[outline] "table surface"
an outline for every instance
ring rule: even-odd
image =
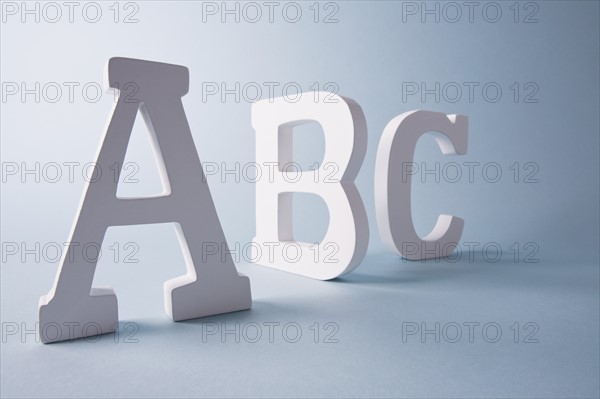
[[[2,396],[87,397],[131,396],[142,397],[534,397],[594,397],[598,394],[599,348],[598,265],[593,263],[547,260],[536,263],[490,262],[484,259],[462,259],[458,262],[406,262],[386,252],[370,254],[358,270],[331,282],[317,281],[255,265],[239,265],[237,269],[251,277],[253,296],[252,310],[175,323],[163,311],[161,280],[174,275],[159,264],[108,266],[98,276],[102,283],[110,282],[119,298],[121,333],[109,334],[93,339],[42,345],[34,333],[5,335],[2,345]],[[8,283],[14,275],[7,268],[3,269],[2,295],[20,308],[3,303],[3,320],[26,320],[19,328],[33,329],[35,300],[30,294],[36,284],[27,289]]]

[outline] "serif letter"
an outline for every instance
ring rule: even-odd
[[[160,196],[137,198],[117,198],[118,179],[103,177],[87,183],[82,201],[70,235],[68,248],[64,253],[52,290],[39,301],[40,334],[43,342],[53,342],[112,332],[118,327],[117,297],[111,288],[93,288],[92,284],[97,262],[88,258],[81,248],[88,243],[101,244],[108,227],[158,223],[175,223],[175,228],[186,263],[187,273],[164,283],[165,311],[176,321],[229,312],[249,309],[252,303],[249,278],[238,273],[227,249],[224,261],[202,262],[202,242],[225,243],[225,239],[200,162],[186,117],[181,99],[189,90],[189,70],[182,66],[123,58],[111,58],[108,63],[109,86],[117,90],[126,86],[135,90],[121,91],[97,156],[96,166],[106,172],[114,164],[122,166],[134,123],[139,108],[148,128],[156,157],[164,162],[160,177],[167,188]]]
[[[457,154],[466,154],[468,141],[468,120],[466,116],[458,115],[447,115],[443,113],[419,110],[404,113],[391,120],[385,128],[378,147],[375,171],[375,199],[377,222],[381,238],[387,246],[400,255],[411,260],[419,260],[449,256],[455,250],[462,234],[464,223],[463,219],[445,214],[439,215],[435,227],[427,236],[422,238],[417,235],[413,225],[411,203],[411,174],[398,178],[405,165],[412,163],[417,142],[423,134],[431,132],[444,155]]]
[[[368,245],[369,233],[366,211],[354,181],[365,156],[367,144],[367,129],[364,115],[359,105],[353,100],[330,93],[318,92],[314,96],[304,95],[296,102],[287,101],[284,97],[259,101],[252,105],[252,125],[256,132],[256,162],[261,165],[276,165],[272,178],[259,180],[256,184],[256,235],[253,241],[254,261],[262,265],[316,279],[329,280],[349,272],[358,266],[364,257]],[[325,236],[320,243],[295,242],[292,231],[292,205],[293,193],[309,193],[319,195],[327,205],[329,212],[329,225]],[[299,172],[288,168],[293,160],[292,135],[295,126],[314,121],[321,125],[325,138],[325,151],[323,161],[318,169]],[[334,166],[334,175],[324,168]],[[290,256],[290,246],[296,253]],[[334,256],[324,256],[333,251]]]

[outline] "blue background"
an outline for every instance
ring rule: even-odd
[[[518,23],[514,23],[513,2],[498,2],[503,14],[496,24],[482,18],[482,1],[470,23],[465,13],[457,23],[403,14],[403,2],[338,2],[337,23],[314,23],[310,2],[299,3],[304,13],[298,23],[288,23],[276,11],[275,22],[220,21],[219,15],[203,18],[201,2],[151,2],[138,2],[137,24],[114,23],[110,3],[101,3],[103,15],[99,23],[88,23],[76,12],[74,22],[20,21],[19,16],[7,16],[1,31],[1,82],[42,82],[102,82],[105,62],[113,55],[186,65],[190,71],[190,93],[182,99],[201,160],[232,166],[254,162],[254,132],[250,124],[250,102],[213,96],[203,101],[203,82],[233,83],[296,82],[308,93],[314,83],[335,82],[341,94],[355,99],[365,111],[369,132],[368,152],[356,181],[369,217],[371,236],[368,255],[356,271],[332,282],[315,281],[240,261],[237,269],[252,279],[253,310],[173,324],[163,310],[162,282],[186,271],[171,225],[110,228],[104,244],[135,242],[139,263],[112,262],[110,254],[99,262],[94,285],[112,285],[118,296],[121,321],[137,323],[136,343],[123,342],[126,335],[51,345],[38,343],[33,335],[4,337],[1,347],[1,393],[3,397],[207,396],[323,397],[599,397],[599,280],[598,257],[599,223],[599,3],[593,1],[535,2],[537,23],[523,23],[523,17],[535,8],[522,1]],[[480,242],[477,251],[456,261],[406,262],[382,247],[375,220],[373,181],[376,149],[384,126],[396,115],[416,108],[469,115],[469,148],[467,156],[444,158],[431,137],[422,138],[414,158],[419,162],[497,162],[504,172],[501,181],[492,184],[477,174],[473,183],[464,177],[457,183],[415,180],[413,191],[413,213],[418,233],[428,233],[439,213],[449,213],[466,219],[462,242]],[[14,96],[2,100],[2,163],[92,162],[114,101],[109,93],[96,102],[85,101],[78,88],[72,103],[64,97],[55,103]],[[9,175],[2,185],[2,243],[66,242],[85,183],[78,175],[72,183],[63,178],[57,184]],[[3,254],[1,273],[1,315],[3,324],[35,329],[38,298],[50,289],[58,263]],[[229,246],[246,245],[254,235],[254,183],[219,174],[207,178]],[[212,322],[232,328],[237,323],[299,323],[303,334],[298,343],[287,343],[278,329],[272,343],[265,335],[256,343],[215,335],[203,340],[202,331]],[[481,323],[472,344],[465,336],[457,344],[418,335],[403,338],[402,325],[406,323],[448,324]],[[316,239],[327,229],[326,205],[308,196],[297,201],[294,230],[299,238]],[[157,181],[141,125],[136,127],[128,158],[140,165],[139,183],[121,188],[128,194],[156,192]],[[459,102],[415,95],[403,100],[403,83],[479,82],[471,103],[465,90]],[[306,166],[323,158],[322,140],[316,127],[305,126],[295,136],[297,158]],[[513,182],[513,162],[537,164],[537,183]],[[536,103],[514,102],[512,83],[537,85]],[[502,326],[502,338],[494,344],[483,339],[480,327],[491,321]],[[497,103],[484,100],[480,87],[494,81],[504,90]],[[500,260],[492,263],[481,250],[484,243],[495,243],[504,250]],[[337,343],[323,343],[324,323],[335,322]],[[538,325],[537,343],[523,343],[527,321]],[[527,242],[539,249],[532,264],[523,261]],[[522,331],[517,344],[509,327],[518,322]],[[316,344],[310,326],[318,322],[322,332]],[[510,246],[516,241],[521,249],[518,263]]]

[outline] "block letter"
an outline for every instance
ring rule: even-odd
[[[252,125],[256,132],[256,162],[260,165],[278,164],[271,176],[261,178],[256,184],[256,235],[253,241],[253,248],[262,248],[261,255],[253,257],[254,261],[262,265],[316,279],[329,280],[349,272],[358,266],[366,252],[369,235],[367,216],[362,200],[354,182],[365,155],[367,142],[367,130],[364,115],[359,105],[353,100],[328,93],[317,93],[314,97],[321,100],[315,101],[312,94],[305,93],[294,104],[283,97],[259,101],[252,106]],[[327,205],[330,217],[327,232],[323,240],[317,244],[296,242],[292,236],[292,193],[311,193],[320,196]],[[325,135],[325,153],[320,169],[300,172],[286,168],[293,161],[292,134],[294,127],[312,121],[319,122]],[[337,173],[331,177],[324,168],[333,165]],[[297,252],[290,256],[290,246],[294,246]]]
[[[165,282],[164,287],[165,309],[174,321],[182,320],[251,308],[251,296],[249,278],[238,273],[227,251],[225,261],[202,262],[202,243],[207,242],[225,243],[225,238],[203,172],[180,98],[187,93],[189,84],[189,71],[182,66],[124,58],[111,58],[108,63],[108,77],[110,87],[117,89],[126,85],[131,89],[121,92],[97,155],[97,165],[104,173],[103,177],[87,183],[82,201],[70,235],[70,245],[64,253],[52,290],[39,302],[40,335],[44,343],[65,340],[115,331],[118,320],[117,297],[111,288],[91,288],[97,262],[88,258],[81,250],[86,243],[102,243],[107,227],[156,223],[175,223],[177,234],[186,262],[187,274]],[[138,109],[146,121],[156,157],[162,156],[165,167],[160,171],[162,180],[168,180],[168,189],[161,196],[123,199],[116,197],[118,180],[107,176],[112,164],[122,165]],[[85,328],[91,324],[101,328]]]
[[[411,211],[411,174],[401,176],[404,164],[412,164],[417,141],[424,133],[431,132],[444,155],[457,154],[466,154],[468,141],[468,120],[466,116],[458,115],[447,115],[442,113],[418,110],[404,113],[391,120],[385,128],[378,147],[375,171],[375,199],[378,228],[382,239],[387,246],[400,255],[411,260],[419,260],[449,256],[457,246],[463,231],[464,220],[455,216],[440,214],[434,229],[426,237],[420,238],[414,230]]]

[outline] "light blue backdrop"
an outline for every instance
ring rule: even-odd
[[[85,20],[94,17],[94,6],[79,3],[70,22],[64,5],[59,22],[49,23],[57,14],[43,3],[27,2],[29,8],[39,7],[40,21],[4,5],[1,41],[2,82],[1,153],[3,163],[1,305],[3,327],[1,393],[7,397],[203,396],[484,397],[599,397],[598,245],[599,235],[599,7],[597,1],[475,3],[471,23],[468,8],[460,1],[461,18],[454,23],[456,7],[434,2],[320,2],[317,24],[312,1],[297,3],[303,14],[296,24],[283,19],[294,17],[294,6],[280,1],[269,23],[267,6],[259,2],[263,19],[253,24],[254,10],[239,2],[240,22],[202,13],[221,3],[147,1],[120,4],[117,24],[111,3],[97,3],[103,14],[96,24]],[[66,241],[83,189],[82,164],[92,162],[113,103],[110,93],[93,102],[95,87],[104,80],[104,64],[113,55],[186,65],[191,72],[190,93],[182,99],[201,160],[230,168],[254,161],[254,132],[250,123],[250,85],[237,103],[233,95],[207,97],[206,87],[224,82],[230,88],[256,82],[268,96],[266,82],[277,82],[276,96],[286,84],[295,83],[305,91],[334,87],[363,106],[369,130],[368,152],[356,181],[369,217],[371,237],[368,255],[356,271],[333,282],[315,281],[238,261],[238,270],[250,276],[255,302],[251,311],[173,324],[162,310],[162,281],[184,272],[184,263],[169,225],[110,229],[104,244],[119,246],[119,262],[112,262],[114,251],[105,249],[94,284],[113,286],[118,295],[121,321],[135,323],[137,344],[124,342],[126,334],[92,343],[83,341],[45,346],[20,330],[35,328],[38,298],[50,289],[58,265],[42,248]],[[469,115],[469,150],[467,156],[444,158],[431,137],[421,140],[414,159],[430,168],[453,161],[462,166],[463,175],[458,184],[418,173],[413,184],[413,212],[418,233],[427,233],[439,213],[450,213],[466,219],[463,242],[477,242],[479,247],[456,262],[405,262],[382,247],[375,221],[373,182],[376,149],[383,128],[392,117],[415,108]],[[218,173],[207,178],[230,247],[251,242],[255,228],[253,183]],[[139,166],[138,183],[121,187],[128,194],[156,192],[157,181],[141,128],[137,125],[128,159]],[[294,228],[298,237],[317,238],[327,228],[327,207],[312,198],[298,198]],[[297,158],[306,166],[322,158],[322,139],[315,127],[303,128],[297,138]],[[202,336],[213,325],[233,329],[238,321],[242,329],[256,322],[263,326],[263,337],[255,344],[231,335]],[[270,343],[264,322],[299,324],[303,335],[297,343],[288,343],[278,330]],[[60,164],[63,177],[53,184],[45,175],[20,174],[23,167],[33,168],[38,161],[41,169],[53,162]],[[493,184],[478,166],[470,183],[465,162],[499,165],[503,178]],[[441,337],[402,334],[413,323],[433,329],[440,322]],[[499,323],[503,336],[495,343],[486,342],[480,331],[485,323]],[[480,249],[489,242],[503,250],[500,261],[492,262]],[[439,82],[440,94],[408,95],[406,88],[434,87]],[[446,339],[453,322],[462,326],[463,337],[454,344]],[[336,343],[323,343],[327,321],[337,328]],[[127,242],[135,243],[137,264],[124,261]],[[39,103],[31,93],[21,98],[22,83],[32,89],[39,82]],[[466,336],[468,322],[480,323],[472,343]],[[65,162],[76,162],[74,182],[69,182]],[[40,260],[21,254],[38,243]],[[421,9],[440,9],[439,22]],[[338,23],[323,23],[323,18],[334,11]],[[523,341],[537,326],[536,343]],[[66,82],[77,82],[71,102]],[[15,242],[20,252],[12,256],[6,249]],[[314,343],[314,322],[319,322],[320,337]],[[62,88],[62,97],[54,103],[56,84]],[[21,169],[15,176],[6,171],[15,164]],[[122,23],[131,12],[138,23]],[[454,102],[456,85],[462,88],[462,96]],[[14,336],[7,333],[15,325],[20,329]],[[503,90],[494,103],[496,86]],[[471,101],[467,85],[475,87]],[[515,162],[520,173],[515,183]]]

